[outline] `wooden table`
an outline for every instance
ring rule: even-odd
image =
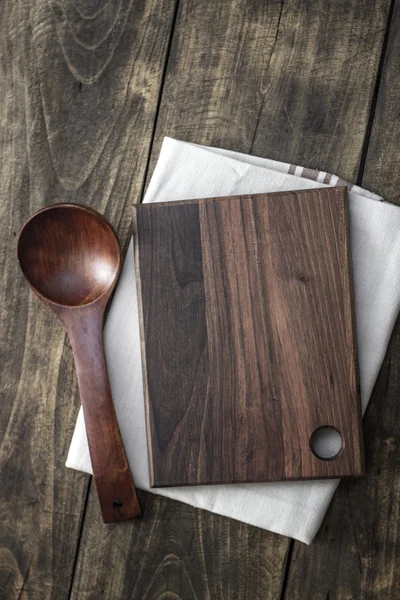
[[[140,520],[110,527],[103,524],[90,477],[63,467],[80,404],[70,345],[60,324],[29,292],[17,265],[15,247],[20,224],[35,210],[54,201],[82,201],[105,213],[116,227],[125,250],[129,239],[132,203],[140,201],[155,164],[164,135],[328,170],[383,195],[389,201],[400,203],[400,0],[312,0],[199,0],[135,0],[103,1],[3,0],[0,13],[1,117],[0,141],[1,247],[1,359],[2,375],[0,477],[0,599],[182,599],[187,600],[400,598],[400,323],[396,327],[364,422],[368,475],[364,480],[342,482],[316,539],[310,547],[289,539],[146,493],[139,494],[146,515]]]

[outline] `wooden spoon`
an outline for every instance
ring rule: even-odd
[[[35,213],[22,228],[18,242],[18,258],[23,273],[31,287],[38,297],[56,313],[65,326],[72,346],[78,378],[94,477],[104,523],[115,522],[140,516],[140,509],[125,452],[115,413],[104,354],[102,331],[105,308],[118,278],[121,266],[121,255],[118,239],[110,223],[101,215],[88,207],[76,204],[63,203],[49,206]]]

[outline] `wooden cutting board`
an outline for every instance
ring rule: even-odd
[[[140,205],[135,207],[135,248],[151,485],[155,487],[180,485],[275,481],[286,479],[325,478],[362,475],[364,468],[350,266],[347,188],[321,189]],[[316,432],[327,425],[342,435],[342,449],[333,460],[323,460],[312,453],[312,445]]]

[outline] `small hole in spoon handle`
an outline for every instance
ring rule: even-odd
[[[109,477],[103,479],[102,477],[94,478],[103,520],[106,523],[120,522],[141,516],[141,510],[129,470],[115,474],[115,479]]]

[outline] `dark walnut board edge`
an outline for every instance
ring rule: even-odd
[[[135,254],[151,487],[328,478],[364,475],[364,467],[351,270],[347,188],[320,189],[147,204],[134,207]],[[324,425],[340,430],[343,441],[342,452],[332,460],[319,460],[310,449],[311,433]]]

